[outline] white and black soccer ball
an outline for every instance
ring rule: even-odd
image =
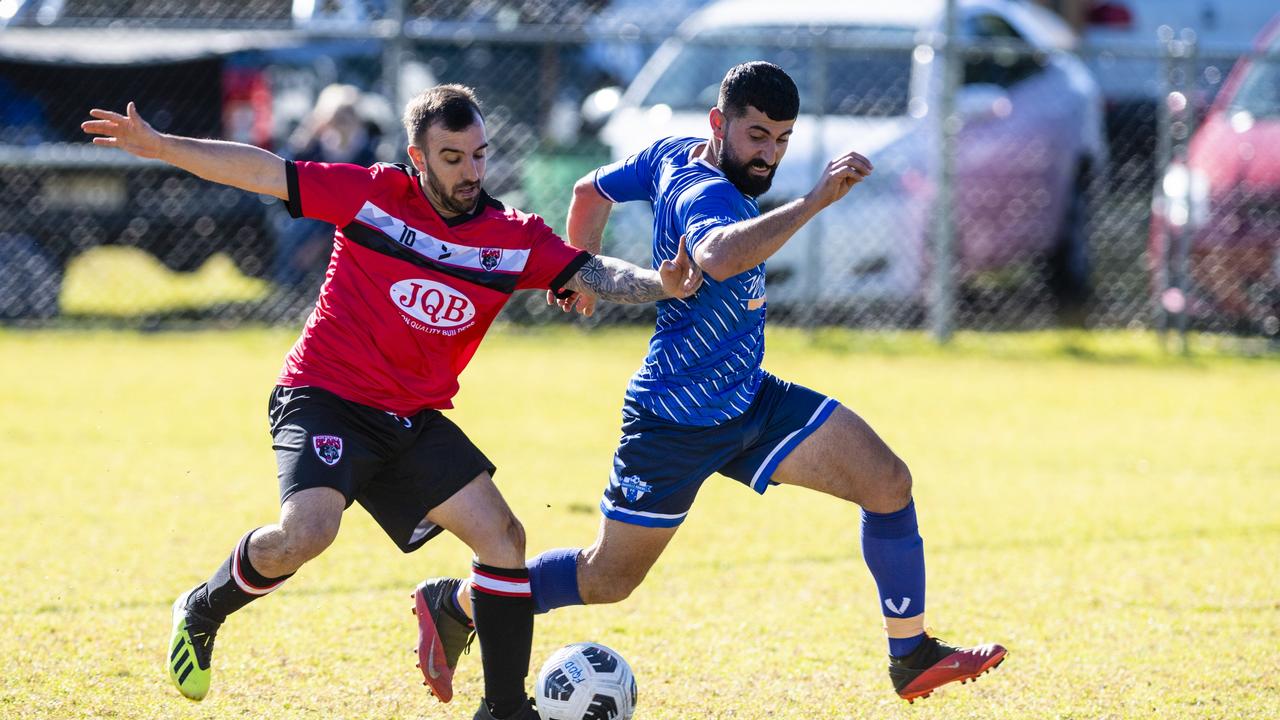
[[[543,665],[538,676],[536,690],[537,709],[542,720],[631,720],[637,701],[637,685],[632,671],[625,659],[615,651],[603,645],[588,642],[569,645],[555,652]]]

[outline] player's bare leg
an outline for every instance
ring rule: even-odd
[[[860,505],[863,509],[863,553],[879,590],[891,654],[889,669],[897,694],[910,701],[927,696],[938,686],[958,680],[965,683],[1001,664],[1007,651],[1000,645],[989,644],[971,648],[954,647],[924,634],[925,587],[923,549],[915,519],[911,475],[907,467],[862,418],[842,406],[780,463],[772,478],[776,482],[810,488]]]
[[[525,563],[525,537],[523,528],[499,492],[488,473],[482,473],[461,490],[427,514],[427,520],[455,534],[475,552],[469,601],[477,614],[475,625],[481,646],[481,657],[485,672],[485,697],[477,717],[522,717],[532,712],[524,684],[530,658],[533,627],[533,609]],[[413,593],[419,624],[419,665],[432,692],[445,703],[452,699],[452,674],[461,650],[469,641],[471,628],[448,623],[437,601],[444,598],[431,597],[426,582]]]
[[[211,678],[211,659],[216,633],[228,615],[276,589],[306,562],[323,552],[336,538],[346,500],[340,492],[324,486],[298,491],[283,502],[278,523],[255,529],[244,536],[221,567],[204,583],[180,595],[173,605],[173,622],[169,644],[168,661],[170,677],[183,695],[199,701],[207,694]]]
[[[909,469],[864,420],[843,406],[837,406],[828,419],[786,457],[774,472],[773,480],[780,483],[810,488],[857,504],[873,512],[886,513],[901,509],[911,501],[912,479]]]
[[[678,528],[649,528],[602,518],[596,541],[590,546],[577,551],[576,574],[581,604],[606,604],[624,601],[641,583],[666,548]],[[469,581],[464,581],[458,589],[457,603],[469,617],[472,611],[468,593]]]
[[[331,545],[338,533],[346,501],[339,491],[324,486],[299,490],[283,502],[279,523],[262,527],[254,531],[249,542],[248,553],[253,566],[266,576],[276,577],[294,573],[306,562],[316,557]]]
[[[665,528],[647,527],[620,522],[609,518],[602,518],[596,541],[580,552],[577,573],[579,590],[584,604],[599,604],[620,602],[628,597],[642,582],[676,533],[677,527]]]

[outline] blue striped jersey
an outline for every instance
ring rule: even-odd
[[[625,402],[674,423],[707,427],[741,415],[749,408],[763,376],[765,304],[765,268],[763,263],[720,283],[707,275],[698,293],[684,300],[670,299],[657,302],[657,322],[644,363],[629,381]],[[637,154],[598,169],[593,177],[597,190],[612,202],[649,201],[654,213],[652,257],[653,267],[676,256],[680,237],[684,237],[690,257],[712,230],[760,215],[756,201],[740,192],[716,167],[696,157],[703,138],[665,138]]]

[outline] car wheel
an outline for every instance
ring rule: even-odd
[[[24,234],[0,233],[0,320],[48,320],[58,315],[60,294],[64,276],[64,267],[55,254],[39,244],[36,239]]]
[[[1063,216],[1056,241],[1046,263],[1047,283],[1061,313],[1068,316],[1078,314],[1089,299],[1091,290],[1090,233],[1097,189],[1092,174],[1086,166],[1082,166],[1077,174],[1072,193]]]
[[[1243,319],[1243,331],[1249,334],[1260,334],[1274,340],[1280,340],[1280,270],[1276,275],[1257,279],[1246,287],[1246,294],[1250,301],[1247,317]]]

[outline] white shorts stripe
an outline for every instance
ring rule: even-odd
[[[833,398],[827,396],[802,427],[795,430],[789,434],[781,441],[777,444],[757,469],[752,478],[751,487],[758,490],[758,484],[761,474],[765,468],[769,466],[774,456],[797,434],[814,422],[814,421],[830,403],[835,402]]]
[[[603,498],[602,501],[608,511],[626,515],[667,520],[673,520],[685,517],[689,511],[677,514],[664,514],[630,510],[618,507],[607,498]]]
[[[409,545],[414,544],[426,536],[438,527],[436,524],[429,521],[424,518],[415,528],[409,540]]]

